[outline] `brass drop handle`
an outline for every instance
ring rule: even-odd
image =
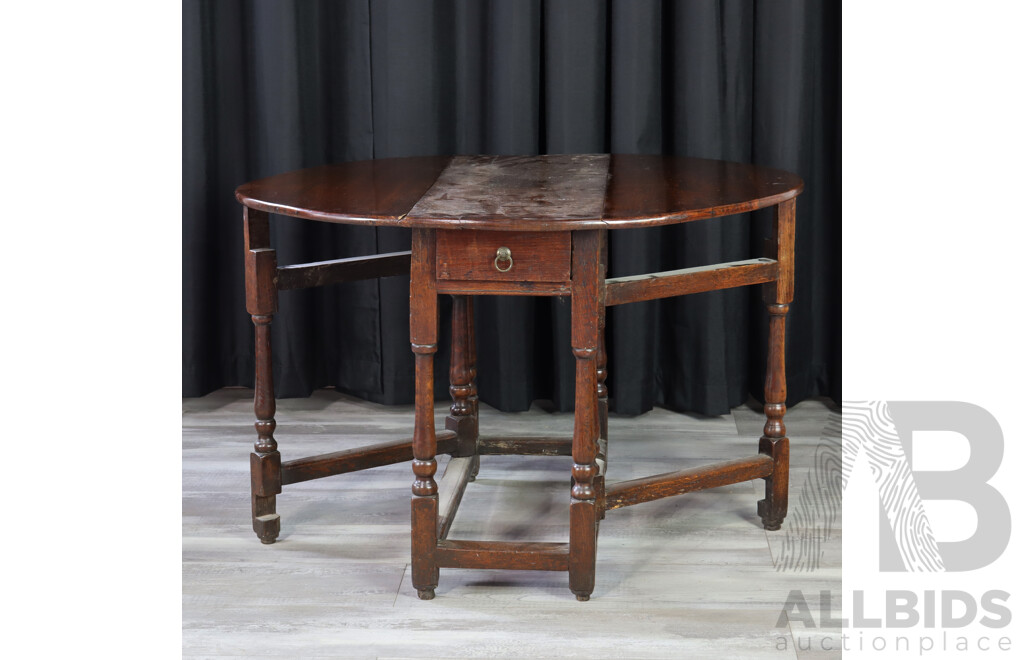
[[[513,261],[511,251],[508,247],[499,247],[496,253],[496,256],[494,261],[494,265],[497,270],[501,272],[507,272],[513,267]],[[507,264],[504,268],[499,265],[499,262],[507,262]]]

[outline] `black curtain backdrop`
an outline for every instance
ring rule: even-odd
[[[787,368],[790,404],[820,394],[840,399],[839,3],[789,0],[445,1],[185,1],[183,23],[183,395],[198,396],[225,385],[253,386],[253,327],[244,306],[241,211],[232,191],[247,180],[331,162],[429,154],[662,153],[748,162],[795,171],[806,180],[806,192],[798,198],[796,296],[789,315]],[[759,286],[608,309],[609,386],[614,412],[637,415],[656,405],[715,416],[763,392],[767,321]],[[380,403],[413,401],[413,361],[408,339],[408,277],[282,293],[273,326],[273,357],[278,397],[298,397],[326,385]],[[557,299],[478,297],[476,307],[480,398],[501,410],[526,410],[535,399],[551,399],[561,411],[573,406],[574,367],[569,346],[570,305]],[[670,227],[610,232],[610,277],[761,256],[771,214],[756,213]],[[272,238],[281,265],[409,249],[408,230],[352,227],[272,217]],[[443,338],[437,364],[439,397],[447,393],[448,349]],[[448,337],[450,302],[442,299],[442,338]]]

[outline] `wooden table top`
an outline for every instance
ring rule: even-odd
[[[664,225],[745,212],[777,204],[801,193],[803,185],[801,178],[786,171],[724,161],[656,155],[585,154],[577,155],[507,156],[444,156],[383,159],[323,166],[282,174],[244,184],[236,190],[236,199],[247,207],[283,215],[337,223],[397,226],[416,228],[458,228],[519,231],[560,231],[593,228],[622,228]]]

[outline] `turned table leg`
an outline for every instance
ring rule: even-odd
[[[450,385],[449,389],[453,402],[450,409],[450,414],[446,419],[446,429],[458,433],[458,451],[455,456],[474,456],[470,480],[474,480],[479,468],[479,458],[477,450],[477,441],[479,434],[477,389],[476,384],[476,356],[473,314],[473,297],[464,295],[454,295],[452,309],[451,364],[449,374]]]
[[[255,386],[254,407],[257,438],[250,458],[253,529],[263,544],[275,542],[280,530],[280,519],[276,511],[276,494],[281,493],[281,460],[273,434],[276,426],[274,416],[276,408],[273,383],[270,324],[277,309],[277,290],[274,280],[277,268],[275,251],[270,248],[268,214],[246,208],[243,215],[245,248],[246,306],[255,326]]]
[[[594,481],[597,474],[596,458],[600,425],[597,401],[597,362],[600,306],[600,232],[595,230],[573,232],[572,273],[572,347],[576,362],[575,418],[572,451],[573,463],[570,511],[569,572],[570,589],[581,602],[589,599],[594,587],[595,574],[597,523],[598,516]]]
[[[607,375],[607,358],[605,337],[606,317],[606,309],[602,301],[599,306],[597,358],[596,372],[597,384],[597,402],[599,418],[599,439],[597,453],[600,470],[595,479],[595,487],[598,510],[598,516],[601,521],[605,518],[605,475],[607,471],[608,451],[608,389],[606,385]],[[600,278],[605,278],[607,270],[607,230],[601,230],[601,249]]]
[[[774,225],[775,239],[772,247],[778,263],[778,273],[776,281],[765,286],[765,295],[769,316],[769,335],[767,369],[765,388],[765,406],[766,422],[759,446],[760,452],[773,458],[773,474],[766,478],[766,498],[758,502],[758,513],[766,530],[772,531],[779,530],[788,510],[789,444],[784,421],[786,408],[785,339],[786,316],[793,297],[794,271],[795,200],[789,200],[777,206]]]
[[[605,517],[605,474],[607,470],[608,452],[608,391],[605,383],[607,376],[607,357],[605,349],[603,320],[604,316],[602,307],[601,323],[598,341],[596,372],[596,388],[598,419],[598,442],[596,452],[596,457],[598,464],[598,472],[594,480],[594,487],[598,510],[598,519],[602,521]]]
[[[420,599],[433,599],[439,576],[439,570],[435,558],[437,544],[438,490],[434,476],[437,470],[433,402],[433,362],[437,347],[438,313],[434,266],[434,234],[432,230],[413,229],[410,300],[410,332],[412,348],[415,355],[415,413],[412,466],[414,474],[411,506],[412,528],[411,563],[413,584]]]

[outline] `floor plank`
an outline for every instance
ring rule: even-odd
[[[597,562],[597,584],[591,601],[579,604],[569,592],[565,573],[442,569],[435,600],[418,601],[409,577],[409,464],[401,464],[287,486],[277,500],[283,531],[276,545],[262,546],[249,526],[248,456],[253,440],[251,390],[230,388],[183,402],[182,602],[184,658],[268,657],[381,658],[481,657],[808,658],[839,657],[798,649],[792,633],[807,639],[806,631],[776,624],[790,589],[801,589],[814,607],[819,590],[841,591],[841,515],[825,530],[818,514],[824,485],[814,472],[828,462],[814,459],[829,407],[818,401],[793,407],[791,515],[781,532],[765,533],[756,516],[756,500],[763,496],[763,481],[741,483],[611,511],[601,525]],[[485,456],[477,480],[468,486],[449,538],[566,541],[570,458]],[[729,415],[707,418],[657,409],[637,418],[611,418],[608,483],[754,454],[763,421],[754,409],[740,408]],[[309,398],[279,401],[277,438],[285,459],[338,450],[411,434],[411,406],[381,406],[322,389]],[[490,435],[572,435],[572,414],[548,413],[540,404],[525,413],[507,414],[482,406],[481,432]],[[778,570],[779,560],[809,552],[817,553],[812,570]],[[439,401],[436,415],[442,420],[447,407]]]

